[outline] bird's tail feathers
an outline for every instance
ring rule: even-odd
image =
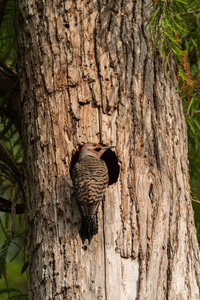
[[[83,242],[84,243],[87,238],[89,242],[89,244],[93,236],[94,235],[98,233],[98,218],[97,214],[93,216],[85,216],[82,218],[81,235]]]

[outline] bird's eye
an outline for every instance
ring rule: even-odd
[[[98,145],[94,144],[92,145],[95,147]]]
[[[100,148],[95,148],[94,150],[98,152],[102,149],[99,147]]]

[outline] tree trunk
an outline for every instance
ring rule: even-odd
[[[138,299],[142,300],[183,299],[200,299],[200,275],[199,252],[190,197],[187,150],[187,134],[181,100],[176,91],[177,82],[175,77],[173,60],[168,67],[167,79],[164,75],[164,64],[158,52],[153,57],[151,44],[148,40],[145,25],[149,16],[148,1],[104,1],[69,0],[61,1],[27,1],[22,0],[17,2],[17,56],[21,95],[23,142],[26,163],[25,172],[27,239],[29,262],[29,299],[108,299]],[[74,196],[70,172],[71,161],[80,144],[91,141],[100,142],[107,145],[116,145],[116,153],[120,170],[118,181],[109,186],[106,193],[105,201],[99,210],[99,231],[90,242],[83,245],[80,236],[81,216]]]

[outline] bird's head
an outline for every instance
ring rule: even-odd
[[[107,149],[110,149],[115,147],[117,146],[103,146],[99,144],[95,143],[85,143],[80,150],[79,155],[79,159],[83,158],[85,156],[92,156],[98,159],[100,159],[100,158]]]

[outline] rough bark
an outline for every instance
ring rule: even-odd
[[[145,23],[149,16],[146,1],[105,1],[101,0],[93,1],[27,1],[22,0],[17,2],[17,38],[18,68],[21,90],[21,107],[23,119],[23,141],[26,165],[25,173],[27,238],[30,274],[29,283],[30,299],[149,299],[199,299],[200,295],[199,250],[197,242],[190,196],[187,150],[187,135],[181,100],[176,91],[176,82],[173,62],[169,65],[168,78],[164,78],[164,64],[158,52],[153,57],[151,45],[146,34]],[[90,244],[83,245],[79,234],[81,218],[73,192],[69,169],[72,156],[81,143],[91,141],[99,142],[100,138],[104,144],[115,145],[120,171],[118,181],[107,188],[104,205],[99,209],[99,232],[92,240]]]

